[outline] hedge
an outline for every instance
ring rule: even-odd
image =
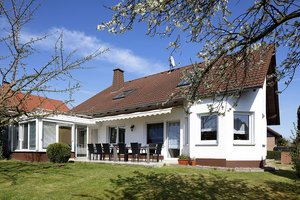
[[[267,159],[270,159],[281,160],[281,151],[267,151]]]

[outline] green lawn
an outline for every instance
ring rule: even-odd
[[[285,200],[290,199],[300,199],[300,182],[295,181],[295,174],[291,171],[279,171],[272,173],[234,172],[215,170],[211,170],[187,167],[167,166],[159,168],[149,168],[141,166],[131,166],[104,164],[82,163],[70,163],[60,168],[58,164],[44,163],[31,163],[11,161],[0,161],[0,199],[190,199],[281,199]]]

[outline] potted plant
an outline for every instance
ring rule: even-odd
[[[181,154],[178,158],[178,164],[181,165],[188,165],[189,161],[189,157],[187,155],[183,154]]]
[[[194,158],[190,158],[190,165],[192,166],[196,166],[196,159]]]

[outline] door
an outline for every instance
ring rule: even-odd
[[[168,157],[172,158],[176,158],[179,156],[180,152],[180,122],[168,122],[167,124],[167,128],[168,146]]]
[[[59,141],[60,143],[64,143],[70,145],[70,148],[72,144],[71,139],[71,127],[67,127],[61,126],[59,128]]]
[[[82,126],[79,126],[77,129],[77,157],[86,157],[87,149],[87,128]]]

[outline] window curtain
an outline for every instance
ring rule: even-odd
[[[47,148],[49,144],[55,143],[56,141],[56,124],[54,123],[47,122],[43,122],[43,148]]]
[[[176,123],[168,123],[168,134],[169,138],[168,139],[169,143],[168,148],[173,149],[179,149],[180,147],[180,125],[177,121]]]

